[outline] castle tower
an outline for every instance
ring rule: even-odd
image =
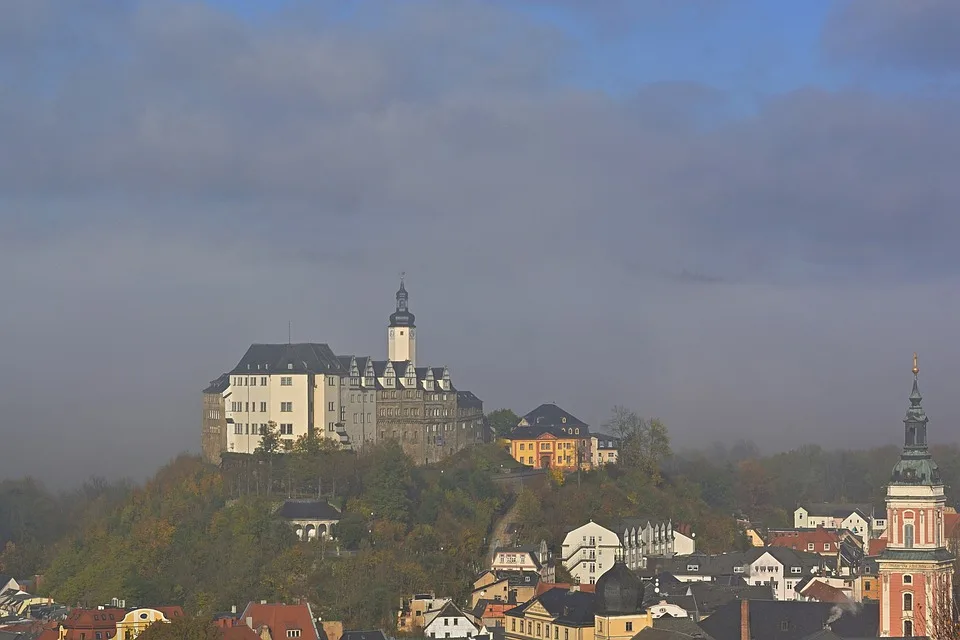
[[[921,404],[922,399],[918,387],[918,364],[914,353],[914,382],[904,423],[904,446],[900,459],[894,467],[887,491],[887,547],[877,559],[881,583],[880,632],[881,637],[920,636],[941,637],[943,628],[952,625],[953,607],[952,588],[953,556],[947,548],[944,526],[945,494],[939,470],[930,454],[927,443],[927,418]]]
[[[408,310],[408,294],[405,288],[404,275],[401,274],[400,286],[396,294],[396,311],[391,314],[388,329],[388,360],[395,361],[409,361],[416,366],[416,339],[415,316]]]

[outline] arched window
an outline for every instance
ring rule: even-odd
[[[903,529],[904,545],[905,548],[913,548],[914,544],[914,526],[911,522],[903,525]]]
[[[911,620],[905,620],[903,623],[903,637],[913,637],[913,624]]]
[[[913,612],[913,598],[912,593],[906,591],[903,595],[903,612]]]

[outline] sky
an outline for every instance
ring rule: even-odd
[[[143,478],[180,451],[200,451],[201,389],[237,363],[251,342],[299,341],[327,342],[338,353],[386,357],[386,326],[402,270],[417,319],[420,364],[450,367],[455,386],[475,392],[490,410],[507,406],[520,414],[551,401],[598,428],[617,404],[665,422],[678,449],[747,438],[768,452],[813,443],[826,447],[864,447],[900,441],[916,350],[932,441],[958,440],[960,233],[960,4],[954,0],[604,0],[374,0],[356,1],[150,0],[82,5],[52,0],[5,0],[0,6],[0,326],[5,366],[0,369],[0,478],[29,474],[62,486],[92,476]]]

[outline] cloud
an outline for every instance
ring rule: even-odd
[[[561,28],[495,4],[443,2],[368,4],[361,15],[341,16],[328,4],[290,9],[254,22],[201,3],[140,3],[86,17],[90,31],[78,31],[61,3],[15,3],[19,40],[6,40],[0,70],[0,191],[0,269],[14,277],[0,286],[10,304],[0,314],[0,329],[11,344],[0,383],[0,405],[12,408],[4,429],[20,444],[0,451],[0,462],[12,473],[41,470],[63,481],[90,473],[137,474],[184,448],[199,448],[199,392],[207,381],[233,366],[251,341],[284,340],[291,320],[295,339],[329,342],[337,351],[381,356],[398,271],[405,270],[421,330],[422,361],[452,367],[455,384],[476,391],[491,409],[505,404],[520,412],[552,399],[595,425],[615,403],[665,418],[680,443],[748,435],[773,448],[835,437],[844,444],[895,440],[910,381],[902,381],[913,351],[936,354],[924,372],[933,429],[960,415],[948,389],[958,260],[951,241],[956,236],[958,105],[946,96],[899,97],[849,89],[806,89],[768,98],[749,115],[731,109],[724,88],[681,81],[645,85],[618,97],[579,88],[563,72],[582,46]]]
[[[960,5],[952,0],[847,0],[837,4],[824,28],[823,43],[826,54],[834,60],[853,61],[877,68],[895,68],[942,73],[954,73],[960,70],[960,44],[956,36],[960,28]]]

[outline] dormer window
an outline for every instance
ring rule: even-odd
[[[699,571],[699,565],[697,564],[688,564],[687,567],[687,571],[689,571],[694,572]]]
[[[286,635],[287,638],[300,638],[301,636],[301,630],[299,629],[288,629]]]

